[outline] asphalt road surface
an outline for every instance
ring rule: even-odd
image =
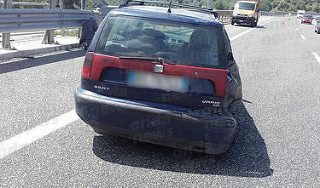
[[[320,91],[320,35],[314,34],[314,25],[301,25],[299,20],[274,17],[261,17],[257,28],[226,25],[233,49],[234,56],[239,66],[243,84],[243,95],[247,102],[239,103],[235,111],[235,116],[239,123],[239,128],[235,144],[226,154],[218,156],[192,153],[171,148],[142,143],[137,143],[123,138],[102,136],[96,133],[75,115],[73,93],[75,88],[79,85],[84,53],[79,50],[68,51],[38,56],[28,59],[17,59],[0,63],[0,187],[169,187],[320,187],[319,179]]]

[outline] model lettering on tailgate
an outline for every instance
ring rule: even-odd
[[[212,101],[206,100],[202,100],[202,103],[205,104],[212,104],[212,106],[217,107],[221,106],[220,105],[220,102],[218,101]]]

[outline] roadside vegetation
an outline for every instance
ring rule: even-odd
[[[288,11],[295,12],[298,10],[304,10],[308,12],[313,12],[320,13],[320,0],[261,0],[261,10],[270,12],[279,11]],[[237,0],[214,0],[212,6],[213,9],[224,10],[230,10],[234,5]],[[62,8],[67,9],[80,9],[80,0],[63,0]],[[191,4],[201,7],[207,7],[207,0],[173,0],[173,2],[178,2],[182,3]],[[88,5],[88,9],[91,10],[98,8],[98,4],[93,0],[89,0]],[[111,5],[118,5],[124,2],[122,0],[105,0]],[[46,4],[47,0],[13,0],[16,2],[20,1],[21,2],[42,2]],[[13,8],[39,8],[39,6],[13,5]],[[57,8],[59,8],[59,1],[57,4]],[[165,1],[169,0],[162,0]]]

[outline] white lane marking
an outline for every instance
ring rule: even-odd
[[[257,28],[252,28],[250,29],[245,31],[235,36],[230,38],[230,41],[232,41],[236,39],[249,32]],[[276,20],[276,19],[269,21],[263,24],[260,25],[265,25]]]
[[[316,52],[312,52],[313,55],[320,65],[320,57],[319,56]]]
[[[296,28],[297,31],[300,31],[298,30],[300,29]]]
[[[252,28],[250,29],[245,31],[233,37],[231,37],[230,41],[232,41],[247,33],[255,29],[256,28]]]
[[[300,34],[303,40],[304,39],[305,40],[306,39],[304,35],[302,34]]]
[[[0,159],[2,159],[8,155],[34,142],[51,133],[56,131],[61,128],[79,119],[79,118],[76,113],[75,110],[73,110],[66,113],[48,121],[36,127],[26,131],[7,140],[0,142]]]

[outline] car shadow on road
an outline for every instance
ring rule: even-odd
[[[55,63],[61,61],[75,58],[80,57],[85,55],[85,52],[84,52],[80,50],[75,50],[77,51],[69,51],[66,53],[57,53],[50,55],[43,56],[34,58],[35,57],[26,57],[26,59],[20,60],[22,59],[16,60],[14,60],[7,63],[7,62],[0,63],[0,74],[11,72],[15,71],[34,67],[48,64]]]
[[[270,167],[270,161],[265,143],[258,131],[251,116],[250,116],[242,102],[239,102],[235,110],[236,112],[235,117],[239,124],[238,135],[237,133],[235,144],[231,149],[224,154],[220,155],[210,155],[199,153],[194,153],[177,149],[149,144],[136,142],[126,139],[113,136],[104,136],[100,135],[94,136],[93,143],[93,151],[95,155],[105,161],[122,165],[167,171],[188,173],[205,174],[209,174],[244,177],[255,177],[260,178],[272,175],[273,171]]]
[[[239,25],[235,25],[233,26],[239,27],[243,27],[254,28],[261,29],[265,29],[266,27],[262,25],[258,25],[255,27],[253,27],[248,24],[243,24]]]

